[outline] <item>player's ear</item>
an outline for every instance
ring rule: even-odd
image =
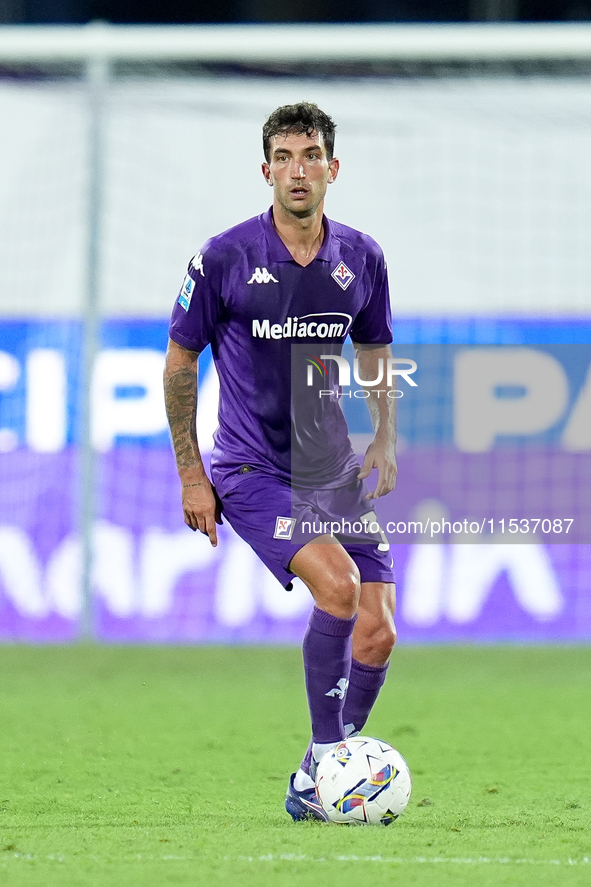
[[[328,162],[330,172],[328,180],[328,183],[331,183],[335,181],[339,172],[340,164],[339,160],[336,158],[334,158]]]
[[[269,165],[267,162],[263,162],[262,167],[262,172],[265,179],[267,183],[271,186],[273,185],[272,177]]]

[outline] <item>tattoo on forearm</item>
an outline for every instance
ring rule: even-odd
[[[164,379],[165,405],[175,454],[178,467],[187,467],[201,463],[197,442],[196,429],[197,389],[197,379],[195,371],[185,368],[166,373]]]

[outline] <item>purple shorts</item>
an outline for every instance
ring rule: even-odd
[[[371,501],[365,498],[368,491],[364,483],[356,479],[344,487],[322,490],[298,488],[262,472],[253,469],[245,471],[238,483],[221,498],[222,513],[239,536],[246,541],[283,586],[288,587],[294,574],[289,568],[292,558],[305,544],[321,535],[332,535],[340,542],[358,567],[362,582],[394,582],[393,562],[387,538],[379,526]]]

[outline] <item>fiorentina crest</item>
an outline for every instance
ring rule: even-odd
[[[350,283],[351,283],[355,276],[351,270],[341,261],[333,271],[331,275],[343,290],[346,290]]]

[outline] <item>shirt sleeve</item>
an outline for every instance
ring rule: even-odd
[[[350,334],[352,341],[362,344],[388,344],[392,342],[392,325],[390,299],[386,265],[381,249],[376,262],[373,284],[370,295],[365,305],[357,315],[351,327]]]
[[[191,260],[173,309],[169,329],[169,335],[172,340],[183,347],[199,353],[212,341],[215,329],[221,317],[222,309],[221,288],[222,278],[220,261],[216,261],[215,252],[206,245]]]

